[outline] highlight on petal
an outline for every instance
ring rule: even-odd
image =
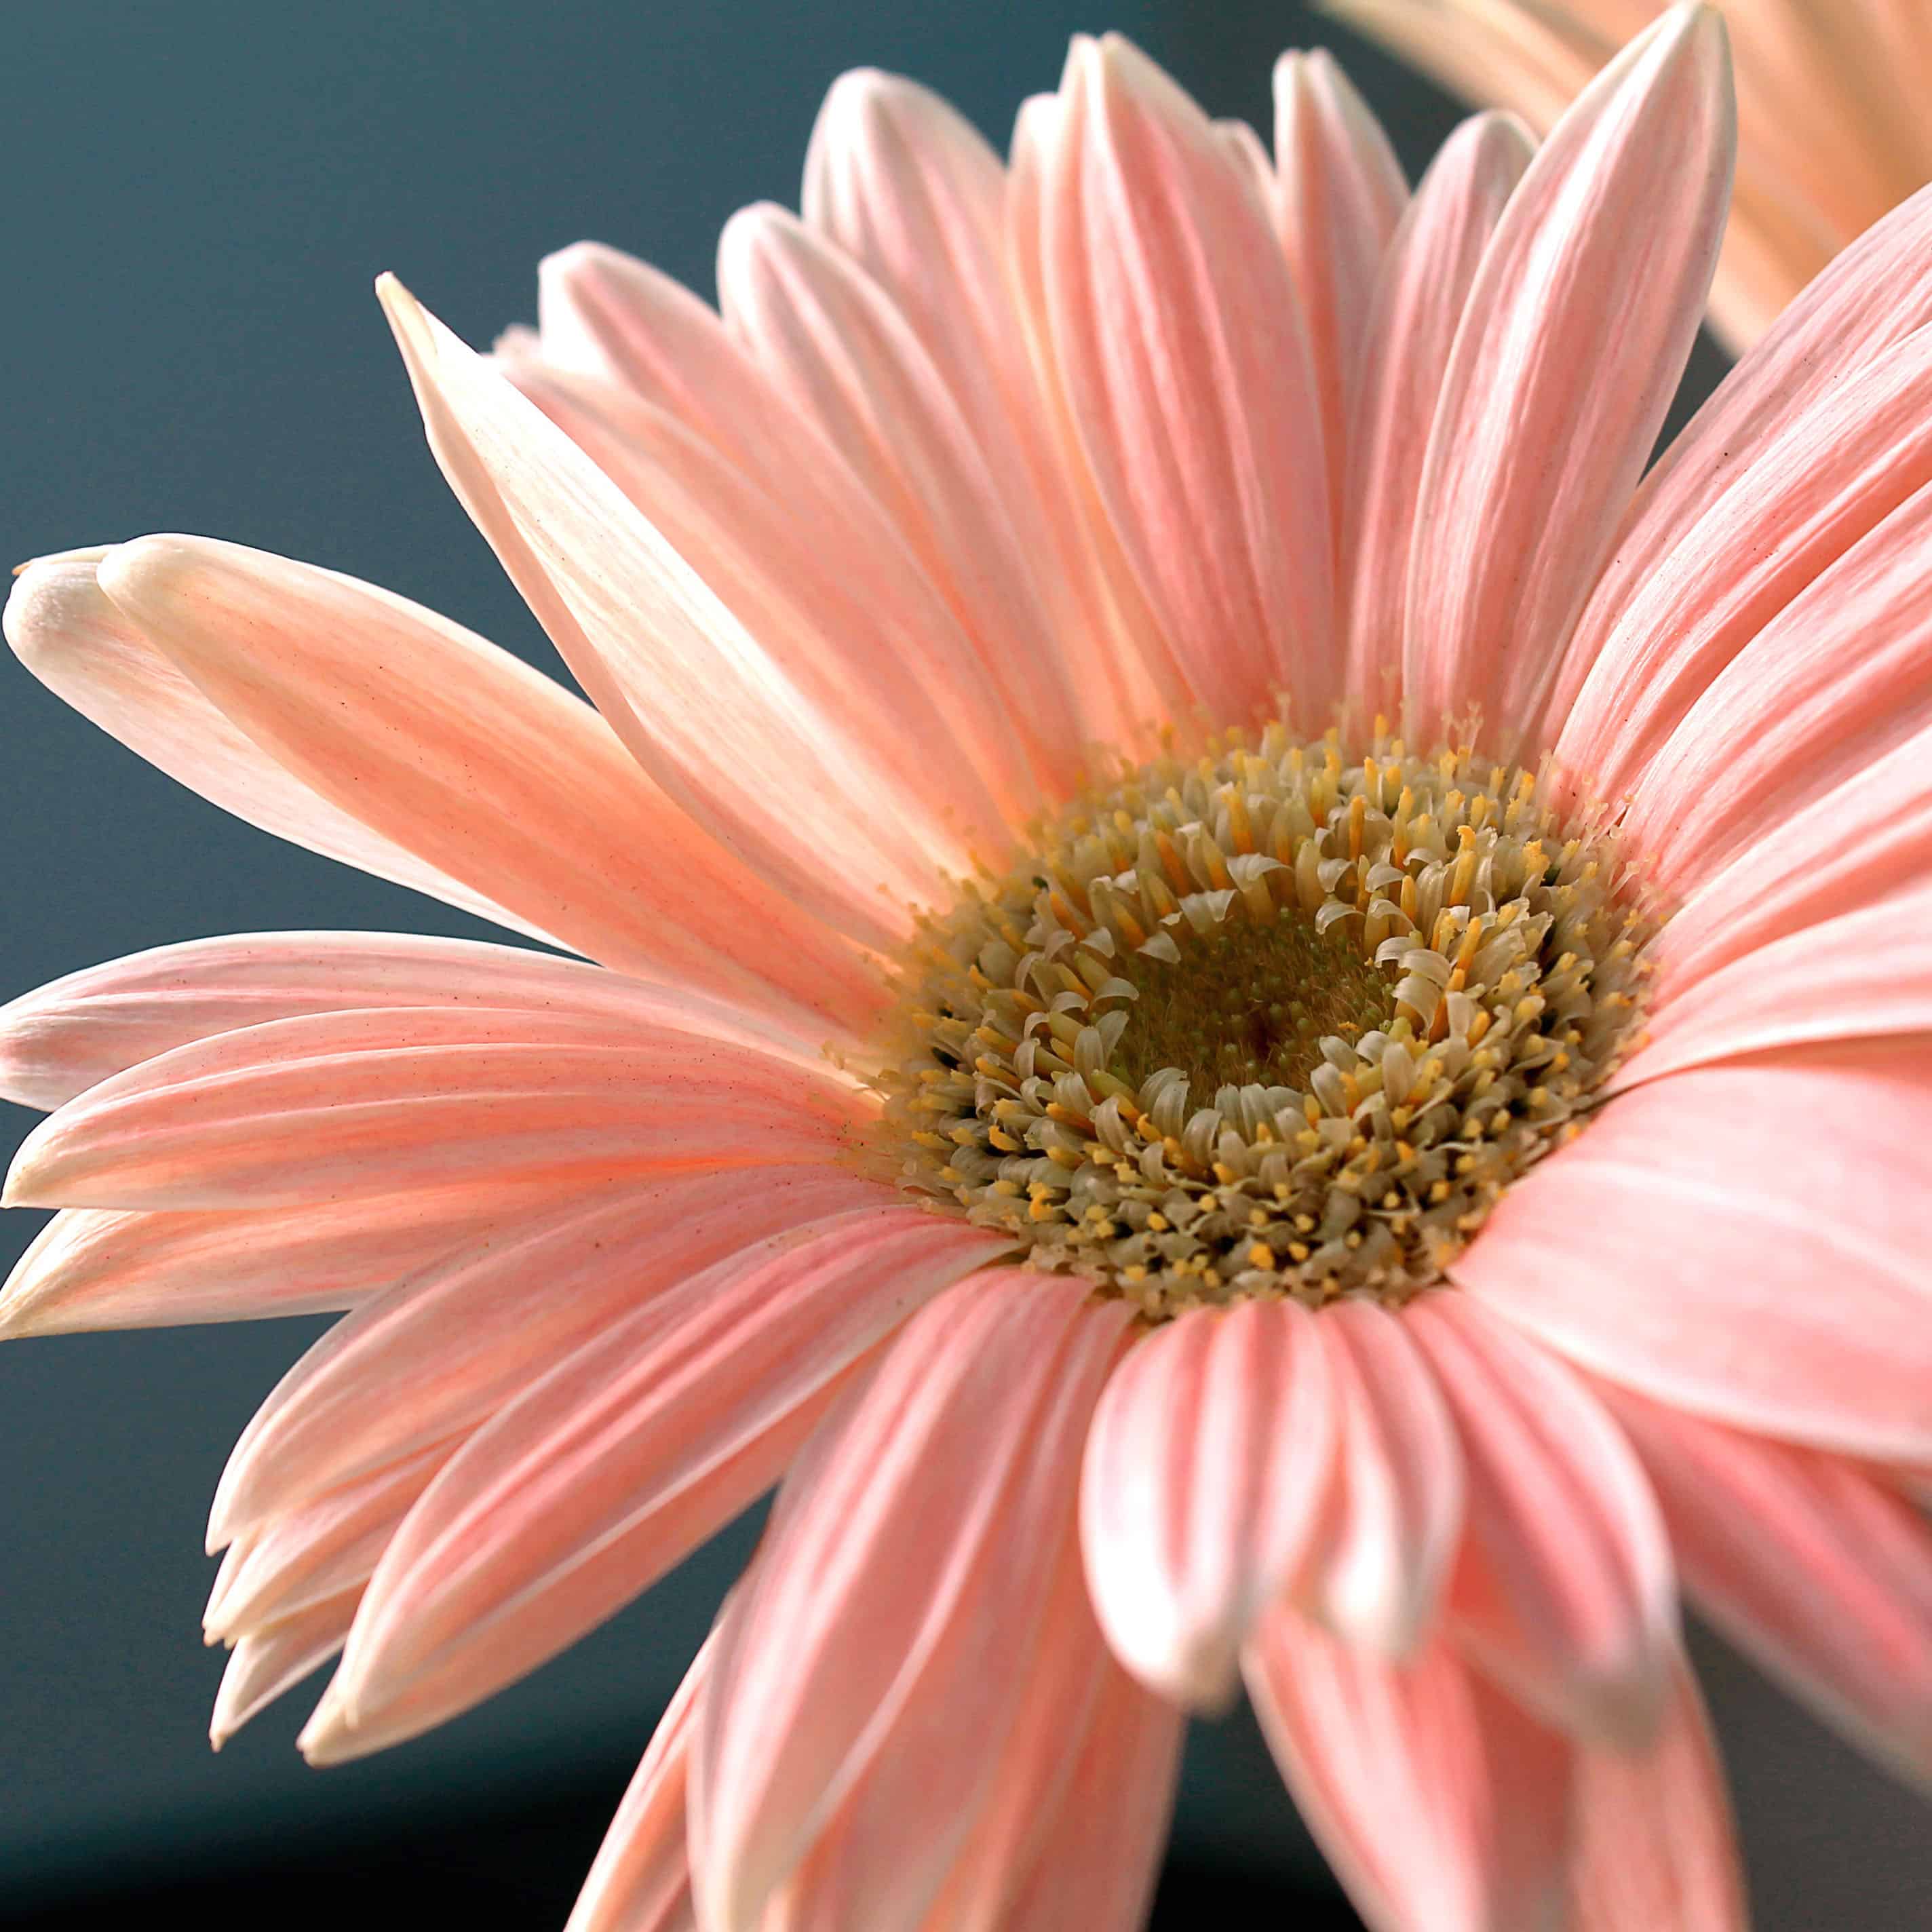
[[[40,1124],[20,1147],[7,1180],[7,1204],[140,1208],[250,1208],[374,1198],[420,1189],[599,1177],[735,1160],[753,1165],[828,1156],[855,1115],[839,1082],[709,1035],[701,1008],[657,992],[658,1016],[622,1028],[574,1014],[408,1008],[310,1016],[249,1028],[172,1050],[92,1088]]]
[[[1361,383],[1370,316],[1382,261],[1408,200],[1407,184],[1385,134],[1331,55],[1319,50],[1283,55],[1274,72],[1277,220],[1294,288],[1304,320],[1322,412],[1332,514],[1340,520],[1351,426]]]
[[[244,1636],[236,1642],[218,1689],[210,1726],[210,1742],[217,1750],[245,1724],[334,1655],[341,1647],[361,1593],[360,1586]]]
[[[1932,1790],[1932,1530],[1922,1514],[1872,1472],[1837,1456],[1768,1441],[1697,1419],[1609,1384],[1601,1391],[1646,1463],[1664,1509],[1687,1585],[1700,1609],[1852,1742],[1913,1784]]]
[[[1448,1596],[1451,1629],[1484,1666],[1551,1721],[1585,1738],[1627,1749],[1644,1745],[1656,1734],[1678,1634],[1675,1577],[1664,1526],[1640,1466],[1617,1427],[1574,1375],[1465,1297],[1439,1292],[1411,1302],[1401,1318],[1434,1370],[1461,1438],[1467,1477],[1467,1535]]]
[[[700,1718],[694,1760],[694,1876],[701,1918],[723,1932],[749,1932],[863,1783],[869,1822],[840,1874],[851,1924],[913,1923],[938,1894],[1000,1760],[1000,1746],[1015,1719],[1017,1685],[1006,1665],[1036,1627],[1051,1585],[1038,1556],[1071,1526],[1080,1444],[1123,1340],[1126,1304],[1092,1302],[1084,1282],[1000,1270],[970,1278],[914,1320],[802,1456],[782,1491],[759,1561],[726,1620]]]
[[[685,1932],[692,1924],[686,1839],[686,1793],[694,1710],[709,1672],[716,1644],[715,1631],[699,1652],[662,1718],[617,1809],[578,1896],[564,1932]]]
[[[1527,133],[1510,117],[1494,114],[1472,117],[1452,134],[1430,165],[1388,245],[1370,313],[1352,325],[1360,331],[1360,397],[1351,416],[1344,490],[1338,501],[1348,635],[1346,691],[1359,706],[1400,717],[1402,646],[1406,618],[1408,568],[1429,436],[1458,326],[1488,241],[1534,150]]]
[[[458,1246],[364,1304],[312,1346],[262,1405],[234,1448],[216,1493],[210,1522],[210,1546],[217,1548],[304,1496],[381,1469],[429,1444],[470,1430],[513,1401],[542,1369],[683,1287],[692,1276],[752,1244],[858,1208],[903,1207],[896,1192],[832,1167],[774,1167],[704,1172],[585,1193]]]
[[[1932,1461],[1932,1350],[1921,1198],[1931,1058],[1924,1048],[1884,1042],[1685,1070],[1616,1098],[1577,1138],[1514,1185],[1449,1273],[1472,1298],[1589,1371],[1717,1423],[1878,1461]]]
[[[1572,1855],[1573,1922],[1578,1932],[1653,1932],[1666,1926],[1688,1932],[1749,1932],[1744,1889],[1721,1764],[1693,1672],[1681,1658],[1674,1673],[1672,1699],[1657,1741],[1647,1753],[1637,1754],[1600,1749],[1579,1751],[1576,1760],[1574,1816],[1577,1841]]]
[[[1086,1447],[1081,1489],[1081,1530],[1096,1612],[1117,1655],[1151,1688],[1180,1705],[1223,1707],[1235,1690],[1240,1650],[1254,1623],[1288,1586],[1306,1551],[1331,1480],[1336,1406],[1316,1315],[1284,1300],[1190,1312],[1156,1330],[1130,1352],[1102,1398]]]
[[[1572,1749],[1436,1637],[1406,1664],[1378,1662],[1285,1607],[1268,1619],[1246,1655],[1246,1682],[1263,1729],[1303,1816],[1367,1920],[1381,1932],[1538,1932],[1557,1922],[1564,1894],[1571,1820]]]
[[[372,1580],[338,1674],[301,1740],[312,1762],[338,1762],[417,1733],[494,1694],[604,1620],[768,1488],[867,1354],[923,1303],[1000,1251],[1002,1238],[894,1204],[844,1210],[754,1244],[616,1321],[557,1361],[473,1434],[410,1513]]]
[[[1059,124],[1042,183],[1046,306],[1054,352],[1086,460],[1120,543],[1199,704],[1216,720],[1252,721],[1285,686],[1310,717],[1326,716],[1338,692],[1334,650],[1333,555],[1319,400],[1292,284],[1250,182],[1198,109],[1155,66],[1117,36],[1074,42],[1061,92]]]
[[[932,795],[907,792],[842,719],[809,703],[719,598],[584,454],[497,370],[465,346],[392,280],[378,285],[444,472],[586,692],[650,775],[714,835],[804,908],[861,943],[886,950],[910,930],[911,908],[933,897],[940,875],[970,872],[970,850],[934,812]],[[811,800],[809,824],[800,823],[799,800]],[[945,769],[944,747],[934,746],[935,768]]]
[[[1570,636],[1663,420],[1704,307],[1728,199],[1736,131],[1724,28],[1714,10],[1676,8],[1606,66],[1554,129],[1513,194],[1478,270],[1444,378],[1425,464],[1409,574],[1404,682],[1410,736],[1432,740],[1450,720],[1453,742],[1480,711],[1481,741],[1492,756],[1540,749],[1533,727]]]
[[[1336,1398],[1339,1445],[1334,1495],[1301,1590],[1307,1608],[1337,1636],[1390,1659],[1412,1654],[1432,1625],[1463,1526],[1465,1482],[1462,1447],[1433,1374],[1398,1318],[1366,1300],[1343,1301],[1322,1312],[1318,1328]]]

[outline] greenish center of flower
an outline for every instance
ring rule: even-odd
[[[1287,1294],[1313,1305],[1357,1292],[1396,1303],[1437,1281],[1511,1180],[1579,1125],[1634,1018],[1646,930],[1607,833],[1558,820],[1534,773],[1480,763],[1466,747],[1420,758],[1382,734],[1358,757],[1334,734],[1310,743],[1273,724],[1258,738],[1230,733],[1196,760],[1163,759],[1082,799],[1059,823],[1039,829],[1034,856],[1004,878],[974,883],[926,926],[907,962],[884,1072],[883,1127],[902,1184],[1020,1240],[1029,1264],[1079,1273],[1158,1320],[1201,1303]]]

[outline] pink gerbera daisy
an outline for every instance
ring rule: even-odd
[[[1705,298],[1724,218],[1733,134],[1723,29],[1696,7],[1673,13],[1590,85],[1538,152],[1507,118],[1470,122],[1410,196],[1372,118],[1322,56],[1284,61],[1273,158],[1117,40],[1076,44],[1059,92],[1025,105],[1007,166],[922,90],[869,74],[833,88],[808,157],[802,218],[755,207],[724,231],[720,316],[649,268],[587,247],[545,265],[541,329],[478,358],[392,284],[382,290],[440,462],[596,708],[426,611],[316,568],[177,536],[38,561],[19,580],[6,633],[36,674],[146,757],[256,823],[584,956],[344,933],[218,939],[138,956],[25,996],[0,1024],[5,1091],[55,1112],[20,1152],[8,1199],[61,1208],[0,1300],[10,1333],[350,1310],[268,1398],[216,1498],[209,1630],[234,1646],[216,1738],[341,1648],[304,1748],[326,1763],[417,1733],[507,1684],[608,1616],[782,1477],[769,1531],[640,1768],[578,1908],[577,1932],[1130,1928],[1142,1916],[1170,1802],[1182,1716],[1249,1688],[1296,1797],[1372,1924],[1408,1931],[1736,1927],[1743,1914],[1720,1774],[1678,1639],[1677,1583],[1865,1744],[1913,1776],[1932,1767],[1932,1539],[1910,1497],[1932,1460],[1932,1336],[1919,1148],[1932,1108],[1926,846],[1932,835],[1932,199],[1913,201],[1838,260],[1639,483]]]

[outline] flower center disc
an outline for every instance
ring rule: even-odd
[[[1003,878],[968,886],[951,910],[928,921],[904,974],[883,1088],[884,1127],[902,1182],[1019,1238],[1033,1265],[1076,1271],[1160,1319],[1202,1303],[1284,1293],[1315,1305],[1353,1290],[1395,1302],[1436,1281],[1514,1178],[1569,1133],[1630,1030],[1646,931],[1606,833],[1562,828],[1529,771],[1480,765],[1466,748],[1422,759],[1382,735],[1356,760],[1334,733],[1310,744],[1271,724],[1258,742],[1229,733],[1192,764],[1161,759],[1039,832],[1036,858]]]

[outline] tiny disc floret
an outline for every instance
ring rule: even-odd
[[[1535,772],[1480,762],[1468,747],[1420,758],[1380,730],[1358,758],[1334,731],[1311,743],[1273,724],[1258,736],[1228,733],[1192,760],[1168,757],[1085,795],[1009,875],[968,883],[950,909],[926,920],[902,974],[881,1086],[882,1129],[902,1184],[1018,1238],[1031,1265],[1077,1272],[1157,1320],[1200,1304],[1286,1294],[1314,1305],[1355,1292],[1396,1303],[1436,1281],[1513,1179],[1576,1126],[1631,1029],[1647,926],[1610,836],[1586,820],[1560,823]]]

